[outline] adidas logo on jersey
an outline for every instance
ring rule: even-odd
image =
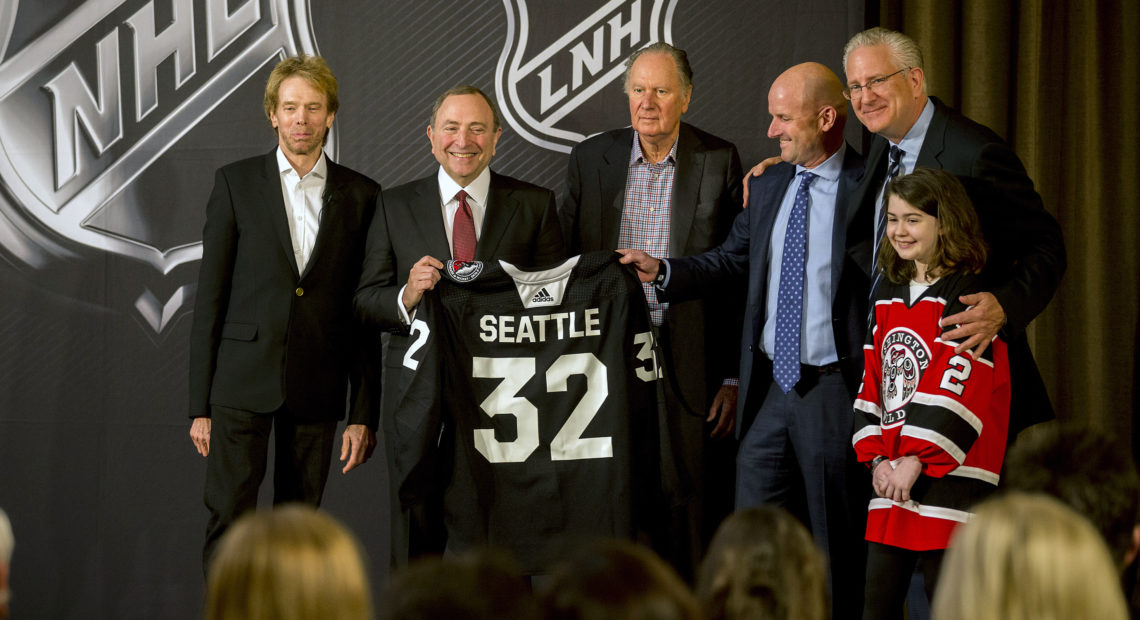
[[[545,287],[543,287],[535,294],[530,303],[547,303],[555,301]]]

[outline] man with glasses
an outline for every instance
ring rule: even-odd
[[[884,188],[893,176],[909,173],[919,166],[943,169],[958,176],[966,187],[978,213],[991,253],[985,274],[991,289],[961,298],[972,309],[943,319],[944,339],[959,341],[958,352],[971,351],[976,358],[1000,330],[1009,347],[1012,386],[1010,440],[1024,427],[1053,417],[1053,410],[1024,333],[1028,323],[1042,311],[1054,294],[1067,263],[1059,225],[1047,211],[1019,159],[1010,147],[990,129],[967,118],[934,97],[927,96],[921,49],[911,37],[882,28],[873,28],[854,35],[845,47],[843,59],[847,80],[845,93],[862,125],[877,135],[868,151],[866,175],[852,196],[852,205],[875,206],[876,241],[882,238]]]

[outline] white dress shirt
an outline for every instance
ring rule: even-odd
[[[323,205],[323,195],[327,179],[327,162],[323,151],[313,168],[302,177],[298,174],[279,147],[276,152],[282,187],[285,208],[292,245],[299,272],[303,273],[308,261],[312,254],[319,229]]]

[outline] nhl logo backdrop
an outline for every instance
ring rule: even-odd
[[[552,20],[539,1],[537,14],[528,7],[526,0],[503,0],[507,21],[506,41],[496,69],[496,95],[506,122],[528,141],[540,147],[567,153],[585,137],[611,128],[597,122],[607,116],[598,112],[613,109],[613,98],[594,97],[608,86],[620,80],[624,70],[624,61],[632,52],[656,41],[672,43],[671,24],[678,0],[613,0],[603,3],[580,2],[581,17],[571,12]]]
[[[629,124],[628,101],[620,86],[625,56],[653,41],[669,41],[687,51],[694,70],[694,91],[686,122],[735,143],[746,165],[778,151],[767,138],[767,91],[773,78],[793,63],[814,60],[839,68],[843,41],[863,26],[863,1],[683,0],[0,0],[0,473],[0,505],[11,517],[17,540],[12,573],[12,618],[200,619],[203,594],[201,547],[207,514],[202,504],[205,464],[188,440],[187,391],[188,340],[206,205],[218,166],[268,152],[277,142],[261,107],[265,81],[279,57],[300,52],[320,53],[339,80],[340,106],[326,150],[336,161],[370,176],[388,188],[437,172],[425,132],[433,100],[448,88],[470,82],[496,98],[505,119],[491,169],[563,192],[568,151],[583,137]],[[387,573],[387,497],[384,455],[379,449],[366,466],[346,475],[330,474],[322,506],[356,533],[368,556],[377,598]]]
[[[135,0],[126,2],[88,2],[61,17],[50,29],[4,60],[0,68],[0,173],[5,193],[0,198],[4,248],[25,266],[46,271],[104,269],[107,260],[129,260],[149,268],[138,270],[138,282],[105,301],[120,309],[134,308],[147,328],[161,333],[171,319],[188,308],[196,270],[178,268],[201,257],[199,218],[203,202],[175,192],[144,196],[133,187],[162,185],[167,166],[154,166],[167,152],[180,150],[180,140],[249,79],[263,84],[263,69],[285,55],[315,51],[306,3],[283,0],[249,0],[241,4],[219,0]],[[35,2],[5,0],[3,41],[8,41],[17,12],[34,9]],[[220,161],[180,162],[205,181]]]

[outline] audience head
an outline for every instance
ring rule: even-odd
[[[829,614],[825,563],[806,528],[783,508],[765,506],[740,510],[728,517],[719,527],[711,543],[698,575],[696,594],[709,620],[825,620]]]
[[[352,535],[333,518],[308,506],[288,505],[273,510],[257,511],[243,516],[224,534],[209,570],[205,619],[210,620],[313,620],[327,618],[366,620],[372,617],[371,595],[359,545]]]
[[[767,133],[769,138],[778,140],[782,161],[811,168],[824,162],[844,145],[843,132],[848,106],[842,95],[843,85],[835,74],[823,64],[810,62],[793,66],[778,76],[771,86],[768,97],[768,110],[771,120]]]
[[[386,589],[380,611],[380,620],[437,620],[441,619],[494,620],[501,618],[528,620],[540,618],[538,604],[531,593],[529,583],[520,574],[516,565],[509,557],[490,551],[481,551],[446,558],[434,557],[419,559],[394,574]]]
[[[8,617],[10,595],[9,584],[9,573],[11,557],[14,547],[14,538],[10,522],[4,511],[0,508],[0,618]]]
[[[915,261],[921,263],[927,273],[938,276],[957,271],[977,273],[984,267],[987,253],[978,217],[962,183],[952,174],[940,169],[918,168],[910,174],[897,177],[887,186],[888,201],[885,236],[890,242],[879,245],[878,264],[890,281],[899,284],[909,282],[916,274]]]
[[[915,123],[927,101],[922,52],[914,40],[900,33],[877,27],[859,33],[852,37],[845,47],[843,57],[847,83],[846,93],[858,118],[868,130],[896,143],[900,141]]]
[[[547,620],[698,620],[702,615],[696,599],[673,570],[651,551],[625,541],[602,541],[582,547],[573,555],[553,568],[545,582],[541,584],[540,601]]]
[[[1096,618],[1100,620],[1123,620],[1128,617],[1116,570],[1102,539],[1089,522],[1066,505],[1048,495],[1013,492],[984,502],[977,507],[974,518],[957,530],[945,557],[933,603],[933,619],[938,620],[1055,620],[1078,618]]]
[[[1009,451],[1003,483],[1010,490],[1045,493],[1057,498],[1090,520],[1102,535],[1117,566],[1122,569],[1134,562],[1140,540],[1140,479],[1128,445],[1118,437],[1095,431],[1085,426],[1072,423],[1051,423],[1034,428],[1022,434]]]

